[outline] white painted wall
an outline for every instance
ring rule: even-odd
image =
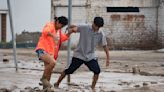
[[[73,9],[72,16],[73,23],[76,23],[75,19],[80,19],[81,16],[85,16],[87,17],[82,17],[81,20],[86,20],[86,22],[82,21],[77,22],[77,24],[85,23],[92,23],[94,17],[97,16],[101,16],[104,18],[105,24],[103,28],[105,32],[108,37],[109,41],[108,43],[112,46],[118,47],[121,46],[134,48],[136,45],[136,49],[138,47],[149,48],[154,46],[155,41],[157,34],[156,30],[157,12],[157,0],[72,0],[72,5],[76,8],[79,6],[83,7],[84,6],[86,10],[83,10],[83,8],[75,10],[75,9]],[[132,12],[127,13],[113,12],[108,12],[106,11],[106,7],[130,7],[139,7],[140,11],[141,12],[136,12],[130,13]],[[66,13],[62,9],[68,6],[68,2],[65,2],[65,0],[54,0],[53,4],[54,8],[54,14],[58,14],[58,13],[62,14]],[[75,39],[78,37],[73,35],[72,40],[73,38],[72,43],[75,44],[76,44]],[[120,16],[119,20],[115,21],[113,17],[112,16],[118,17],[116,15]],[[132,20],[130,20],[128,16],[132,16]],[[61,8],[58,10],[59,6]]]

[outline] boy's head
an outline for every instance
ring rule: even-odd
[[[104,21],[102,17],[95,17],[94,19],[94,23],[97,27],[101,28],[99,27],[103,27],[104,23]]]
[[[94,30],[94,31],[98,31],[100,27],[103,27],[104,23],[104,21],[102,17],[95,17],[93,22],[92,27]]]
[[[65,16],[61,16],[59,17],[54,17],[54,18],[56,25],[57,29],[60,29],[68,24],[68,20]]]

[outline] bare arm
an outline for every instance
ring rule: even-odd
[[[66,33],[66,34],[68,38],[72,33],[76,33],[77,31],[77,26],[73,25],[71,25],[68,29],[68,33]],[[53,38],[54,40],[54,41],[58,38],[50,32],[49,31],[47,35]]]
[[[106,67],[108,67],[110,62],[109,59],[109,49],[107,45],[103,46],[103,47],[106,54]]]
[[[68,33],[66,35],[69,37],[72,33],[76,33],[77,31],[77,26],[74,25],[70,25],[68,29]]]

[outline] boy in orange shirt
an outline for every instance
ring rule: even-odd
[[[43,75],[41,79],[41,81],[43,85],[43,89],[47,88],[51,88],[51,86],[50,81],[49,83],[51,77],[51,73],[55,65],[58,54],[59,48],[62,42],[67,40],[69,37],[73,32],[70,32],[70,31],[66,34],[62,34],[61,29],[62,28],[66,25],[68,24],[68,19],[66,17],[62,16],[61,17],[57,17],[53,18],[56,20],[53,22],[47,23],[43,29],[42,34],[38,42],[36,49],[36,53],[38,54],[38,58],[44,62],[44,70]]]

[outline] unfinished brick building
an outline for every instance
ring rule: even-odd
[[[111,49],[150,49],[163,48],[164,46],[164,25],[164,0],[72,0],[72,23],[75,24],[91,24],[94,17],[97,16],[102,16],[105,20],[105,25],[103,29],[106,35],[107,35],[108,43]],[[68,14],[68,0],[52,0],[51,15],[51,19],[53,20],[53,15],[60,16],[62,15],[67,16]],[[0,42],[6,42],[6,21],[7,11],[5,10],[1,10],[0,13]],[[79,41],[78,40],[73,38],[78,38],[78,35],[73,35],[72,38],[72,46],[77,45],[75,44]]]
[[[2,9],[0,11],[0,30],[1,28],[0,35],[0,42],[6,42],[6,28],[7,30],[6,26],[7,27],[6,23],[7,19],[7,11],[8,10]]]
[[[150,49],[163,48],[164,46],[164,25],[163,27],[164,22],[164,18],[162,17],[164,14],[164,7],[163,9],[164,0],[72,0],[72,23],[79,24],[84,24],[88,23],[90,24],[95,16],[102,16],[105,20],[105,25],[103,29],[105,32],[108,38],[108,43],[111,49]],[[52,11],[51,15],[53,20],[53,16],[62,16],[60,15],[68,16],[68,4],[69,3],[64,0],[52,0]],[[76,44],[77,42],[76,40],[72,40],[72,44]],[[77,36],[73,36],[73,38],[79,37]]]

